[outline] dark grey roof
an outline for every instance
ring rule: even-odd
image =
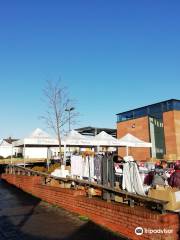
[[[128,112],[141,109],[147,107],[154,106],[152,105],[157,105],[163,103],[171,102],[176,101],[180,103],[180,100],[176,99],[171,99],[167,100],[159,102],[152,104],[151,104],[144,106],[132,109],[122,112],[121,112],[115,115],[117,115],[122,114]]]
[[[84,127],[76,129],[75,130],[84,135],[93,135],[93,136],[101,132],[102,131],[104,131],[113,136],[116,136],[116,131],[117,133],[116,129],[112,128],[102,128],[98,127],[86,126],[88,127]]]

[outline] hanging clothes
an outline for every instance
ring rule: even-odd
[[[71,158],[71,175],[73,175],[82,177],[83,171],[83,161],[82,156],[78,155],[72,155]]]
[[[104,155],[102,159],[102,184],[106,186],[109,186],[114,187],[114,169],[113,156],[111,155]]]
[[[98,183],[102,182],[101,181],[102,167],[102,161],[103,155],[102,155],[99,154],[95,156],[94,161],[94,175],[97,180]]]
[[[83,157],[83,170],[82,177],[88,177],[89,179],[93,179],[94,177],[94,157],[92,156],[85,156],[87,157]]]
[[[94,157],[92,156],[86,156],[86,157],[79,155],[72,155],[71,160],[71,175],[75,176],[79,176],[81,178],[85,177],[91,179],[95,178],[94,177]]]
[[[145,195],[145,191],[144,190],[143,185],[138,169],[136,162],[134,162],[134,160],[131,156],[128,156],[124,157],[125,162],[123,165],[123,177],[122,188],[127,190],[128,192],[132,193],[136,193],[140,195]]]

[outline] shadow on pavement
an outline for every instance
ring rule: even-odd
[[[45,203],[41,202],[41,200],[30,195],[0,180],[0,240],[94,240],[120,240],[127,239],[113,233],[101,227],[90,221],[84,222],[80,220],[77,216],[70,213],[60,208],[55,208]]]

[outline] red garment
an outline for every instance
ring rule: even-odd
[[[175,187],[180,188],[180,170],[175,170],[175,171],[171,176],[169,180],[169,184],[171,187]]]
[[[148,173],[149,174],[145,176],[144,180],[144,184],[149,185],[149,187],[152,183],[154,176],[154,172],[152,171]]]

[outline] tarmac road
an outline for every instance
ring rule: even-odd
[[[16,188],[1,180],[0,181],[0,240],[112,240],[122,240],[126,239],[119,236],[97,225],[90,221],[84,221],[80,220],[78,216],[70,213],[60,208],[54,207]]]

